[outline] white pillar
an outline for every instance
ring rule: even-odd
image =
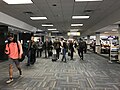
[[[48,36],[51,37],[51,32],[50,33],[49,31]]]
[[[87,48],[89,51],[90,47],[90,35],[87,35]]]
[[[51,38],[51,32],[49,32],[48,35],[48,39],[50,42]]]
[[[101,51],[100,38],[100,32],[96,32],[96,45],[95,49],[96,53],[100,53]]]
[[[119,61],[118,62],[120,63],[120,26],[119,24],[118,33],[119,45],[118,55],[118,59]]]
[[[19,41],[19,33],[17,33],[17,41]]]

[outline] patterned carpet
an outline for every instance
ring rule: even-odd
[[[26,59],[25,61],[21,63],[23,72],[23,76],[21,77],[17,76],[19,75],[17,70],[15,67],[14,72],[14,80],[12,83],[8,84],[5,83],[8,78],[8,61],[0,63],[0,90],[120,90],[120,65],[116,63],[111,63],[113,64],[108,63],[108,60],[98,55],[88,52],[88,53],[84,55],[84,60],[80,60],[78,56],[76,55],[74,56],[74,60],[67,60],[67,63],[61,62],[61,60],[60,60],[56,62],[52,62],[51,59],[37,58],[37,62],[35,64],[28,67],[27,65],[26,67]]]

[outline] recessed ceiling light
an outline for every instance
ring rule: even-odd
[[[85,2],[88,1],[86,2],[93,1],[104,1],[102,0],[75,0],[75,2]]]
[[[30,19],[35,20],[46,20],[48,18],[44,17],[30,17]]]
[[[71,24],[71,26],[83,26],[83,24]]]
[[[72,19],[87,19],[91,16],[72,16]]]
[[[49,29],[47,30],[52,31],[56,30],[58,29]]]
[[[42,26],[54,26],[51,24],[42,24]]]
[[[9,4],[29,4],[34,3],[30,0],[2,0],[5,2]]]

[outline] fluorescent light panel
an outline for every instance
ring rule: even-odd
[[[70,31],[80,31],[77,29],[70,29]]]
[[[38,29],[37,31],[44,31],[39,29]]]
[[[71,26],[83,26],[83,24],[71,24]]]
[[[87,19],[91,16],[72,16],[72,19]]]
[[[117,29],[112,29],[113,32],[117,31]]]
[[[52,31],[56,30],[58,29],[49,29],[47,30]]]
[[[58,31],[51,31],[54,32],[60,32]]]
[[[29,4],[34,3],[30,0],[2,0],[8,4]]]
[[[75,2],[84,2],[95,1],[104,1],[102,0],[75,0]]]
[[[35,20],[46,20],[48,18],[44,17],[30,17],[30,19]]]
[[[54,26],[51,24],[42,24],[42,26]]]
[[[103,32],[106,33],[110,33],[108,32]]]

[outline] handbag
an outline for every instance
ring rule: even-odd
[[[25,58],[25,54],[22,54],[21,58],[18,59],[19,62],[22,62]]]
[[[72,53],[68,52],[68,56],[71,56],[71,54]]]

